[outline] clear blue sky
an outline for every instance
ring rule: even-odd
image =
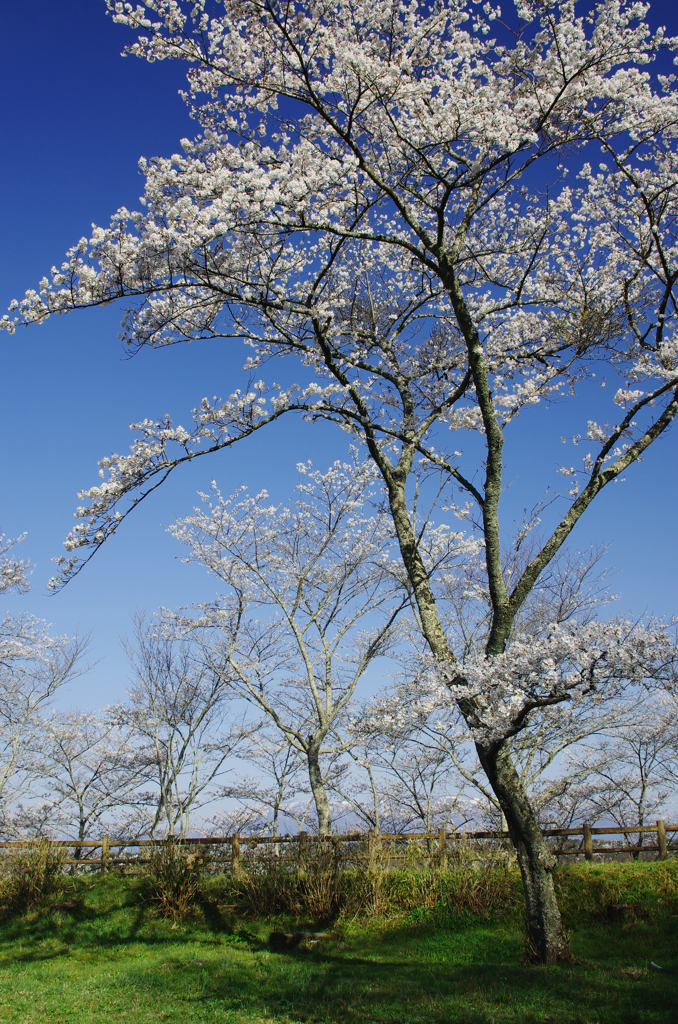
[[[202,396],[226,395],[237,386],[244,350],[224,341],[145,352],[128,361],[117,338],[120,311],[109,308],[53,319],[41,327],[0,336],[2,377],[0,468],[0,529],[11,536],[30,530],[21,552],[36,562],[32,594],[7,601],[12,611],[24,610],[48,619],[59,633],[92,632],[97,668],[71,688],[71,701],[95,708],[123,696],[126,668],[118,638],[129,631],[132,611],[211,599],[215,586],[199,569],[176,560],[182,549],[162,528],[195,505],[195,493],[215,477],[225,493],[244,482],[257,489],[266,485],[276,499],[290,495],[297,460],[311,458],[318,467],[346,454],[346,436],[329,427],[292,421],[256,436],[234,450],[187,467],[135,512],[117,536],[59,596],[46,596],[46,583],[73,519],[77,489],[96,483],[97,459],[130,445],[129,421],[169,414],[185,424]],[[143,184],[136,167],[139,156],[167,155],[179,149],[179,138],[196,132],[177,93],[185,81],[179,64],[148,64],[119,56],[129,34],[108,19],[101,0],[34,0],[28,5],[9,5],[3,15],[2,95],[3,185],[0,191],[0,311],[35,284],[96,221],[103,225],[121,204],[136,209]],[[675,428],[627,477],[627,483],[609,488],[578,529],[575,544],[612,542],[608,562],[621,570],[613,588],[623,594],[620,608],[668,615],[678,614],[677,436]],[[513,516],[540,497],[545,482],[556,482],[551,466],[566,454],[550,440],[580,430],[588,414],[582,406],[569,424],[560,422],[562,410],[528,412],[520,423],[521,447],[508,468],[516,483],[507,495]],[[678,12],[656,4],[651,20],[678,32]]]

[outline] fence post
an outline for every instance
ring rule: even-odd
[[[439,869],[442,871],[446,870],[448,865],[447,852],[447,834],[445,826],[441,826],[439,833],[438,854],[439,852]]]
[[[240,849],[240,835],[237,833],[231,837],[232,848],[231,869],[233,877],[239,877],[241,871],[240,856],[241,858]]]
[[[110,835],[105,835],[102,839],[101,862],[101,870],[108,870],[109,864],[110,842]]]
[[[591,825],[585,822],[583,825],[584,851],[586,860],[591,861],[593,860],[593,845]]]
[[[667,845],[665,824],[665,820],[657,820],[657,831],[658,859],[663,860],[667,859]]]
[[[307,840],[307,832],[301,829],[298,834],[298,870],[297,872],[299,877],[304,877],[307,872],[307,851],[308,847]]]

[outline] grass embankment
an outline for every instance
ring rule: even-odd
[[[220,879],[206,880],[202,902],[180,923],[160,919],[149,902],[142,902],[138,882],[111,875],[68,880],[61,898],[82,898],[82,911],[50,913],[46,907],[5,921],[0,928],[0,1020],[26,1024],[108,1024],[147,1024],[157,1021],[197,1024],[313,1022],[375,1024],[489,1024],[545,1022],[564,1024],[674,1024],[678,1016],[678,976],[652,971],[651,960],[678,971],[678,862],[580,866],[560,870],[558,883],[576,965],[544,969],[525,964],[521,918],[515,907],[516,877],[498,879],[507,903],[483,916],[460,912],[458,898],[445,898],[446,882],[411,872],[388,880],[390,915],[340,920],[341,941],[329,941],[315,948],[275,954],[266,946],[269,930],[292,930],[312,923],[299,917],[244,918],[232,909],[238,896]],[[644,902],[649,912],[643,920],[611,925],[602,916],[607,902]],[[446,880],[449,895],[454,878]]]

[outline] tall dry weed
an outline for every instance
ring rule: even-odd
[[[203,858],[172,837],[168,837],[164,842],[151,846],[149,861],[141,883],[142,899],[154,906],[164,918],[175,921],[186,916],[197,901],[200,891],[200,875],[203,864]]]
[[[248,871],[238,878],[226,878],[226,904],[229,911],[255,917],[266,917],[282,913],[298,914],[301,906],[297,879],[295,875],[278,866],[270,865],[264,868],[260,865],[253,864]]]
[[[321,921],[336,917],[340,911],[344,898],[343,874],[340,863],[338,842],[332,839],[328,839],[319,842],[315,855],[300,879],[298,887],[301,905],[314,920]]]
[[[45,898],[52,896],[62,888],[64,878],[63,873],[66,851],[64,847],[52,845],[48,839],[40,837],[23,840],[5,848],[0,859],[0,911],[4,913],[23,913],[41,904]]]

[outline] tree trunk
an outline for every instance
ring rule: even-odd
[[[332,831],[329,803],[319,764],[319,750],[312,746],[306,751],[310,784],[318,819],[319,835],[330,835]]]
[[[521,872],[524,891],[531,959],[544,965],[570,960],[568,941],[563,929],[554,886],[553,870],[558,860],[548,849],[532,807],[505,746],[489,748],[477,744],[479,758],[500,804],[516,853]]]
[[[531,956],[537,963],[550,964],[569,959],[568,941],[563,931],[553,880],[552,872],[557,860],[548,849],[529,799],[511,760],[508,748],[505,744],[490,746],[476,744],[479,759],[497,800],[515,849],[522,876]],[[429,576],[423,562],[405,500],[403,473],[399,479],[385,477],[389,493],[389,503],[403,559],[419,610],[422,631],[433,654],[441,664],[454,667],[455,659],[443,630]],[[497,653],[503,650],[510,623],[503,608],[498,614],[493,594],[493,635]],[[491,524],[493,532],[498,531],[498,522]],[[487,653],[494,653],[488,640]],[[491,567],[488,563],[488,574],[492,577]]]
[[[373,800],[373,806],[374,814],[373,827],[376,834],[380,834],[379,796],[371,767],[368,762],[366,766],[370,783]]]

